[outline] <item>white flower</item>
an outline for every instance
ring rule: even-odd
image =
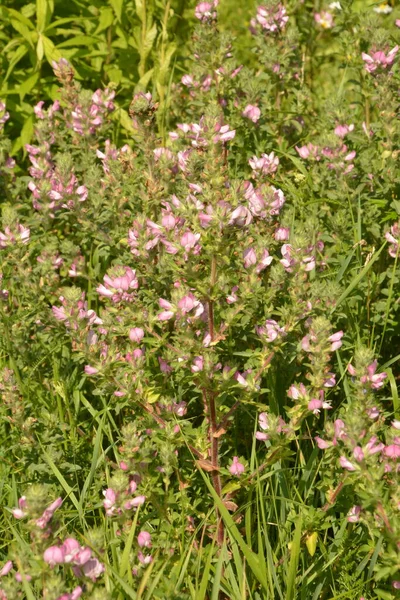
[[[334,1],[336,2],[332,2],[329,4],[329,8],[332,10],[342,10],[342,9],[341,5],[339,1]]]
[[[391,13],[393,9],[385,2],[384,2],[379,5],[375,7],[374,8],[373,10],[377,13],[383,14],[387,14]]]

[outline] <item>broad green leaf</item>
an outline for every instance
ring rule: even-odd
[[[11,24],[16,31],[21,34],[21,35],[33,48],[34,40],[35,36],[32,35],[34,32],[28,28],[25,24],[15,19],[11,19]]]
[[[58,49],[55,47],[53,42],[47,37],[43,35],[42,37],[43,41],[44,49],[44,53],[48,62],[51,64],[53,60],[54,61],[59,61],[62,56]]]
[[[48,4],[47,0],[36,0],[36,11],[37,25],[37,29],[40,33],[44,31],[46,26],[48,10]]]
[[[112,119],[116,119],[115,120],[120,122],[121,126],[126,130],[132,133],[134,132],[134,127],[133,129],[132,121],[127,112],[127,111],[121,108],[117,108],[112,115]]]
[[[8,69],[3,82],[7,81],[17,63],[26,55],[28,51],[28,47],[24,44],[22,44],[22,45],[18,47],[14,54],[12,59],[10,61]]]
[[[39,72],[36,72],[25,80],[24,82],[20,84],[17,90],[20,96],[20,99],[23,100],[26,94],[27,94],[33,89],[37,82],[39,78]]]
[[[10,17],[12,17],[23,24],[29,29],[33,30],[34,28],[33,23],[26,17],[20,12],[14,9],[8,7],[7,12],[9,13]]]
[[[100,39],[96,37],[92,36],[83,35],[79,35],[69,39],[57,45],[57,48],[62,48],[78,46],[90,46],[94,44],[99,43]]]
[[[30,115],[26,120],[22,128],[19,140],[22,148],[31,141],[33,134],[34,129],[33,120],[33,115]]]
[[[152,48],[158,32],[156,23],[154,23],[152,27],[147,32],[143,44],[140,45],[139,50],[140,55],[143,62],[150,53]]]
[[[170,44],[168,47],[163,60],[159,67],[157,80],[161,85],[165,85],[167,79],[169,74],[170,66],[171,59],[177,48],[175,44]]]
[[[41,62],[43,58],[44,54],[44,48],[43,39],[41,34],[39,34],[38,42],[37,43],[36,52],[39,62]]]
[[[136,11],[137,15],[142,22],[146,21],[145,20],[146,15],[145,8],[143,1],[144,0],[135,0]]]
[[[114,20],[114,15],[113,11],[111,7],[102,7],[100,13],[100,17],[97,29],[96,28],[95,34],[98,34],[106,29],[112,25]]]
[[[115,12],[116,15],[119,21],[121,21],[122,12],[123,4],[123,0],[109,0],[110,3]]]
[[[154,70],[154,68],[152,68],[143,75],[138,82],[135,87],[135,91],[147,91],[147,88],[150,81],[152,77]]]

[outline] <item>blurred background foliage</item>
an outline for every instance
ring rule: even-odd
[[[33,2],[22,0],[3,0],[0,5],[0,97],[5,99],[12,118],[11,136],[15,139],[13,150],[14,154],[29,141],[33,132],[33,107],[40,100],[55,100],[58,87],[50,63],[63,56],[73,64],[77,78],[84,87],[115,86],[118,90],[118,103],[120,110],[115,114],[124,127],[130,128],[126,110],[135,89],[155,88],[160,102],[165,102],[173,71],[182,72],[190,30],[187,23],[193,20],[193,2],[182,0],[40,0]]]
[[[165,137],[165,119],[169,106],[169,90],[173,81],[177,81],[188,71],[189,43],[195,22],[194,12],[195,0],[40,0],[31,3],[25,0],[0,0],[0,97],[6,101],[11,120],[8,125],[9,136],[14,140],[12,154],[16,154],[31,140],[33,133],[33,107],[41,100],[56,100],[58,85],[50,63],[63,57],[69,60],[76,72],[76,78],[84,88],[94,89],[101,86],[114,86],[117,91],[117,108],[114,117],[128,133],[132,127],[127,110],[134,93],[139,90],[150,91],[162,105],[158,115],[164,115],[164,122],[159,124],[161,136]],[[257,68],[256,56],[252,50],[254,43],[249,30],[249,23],[258,3],[254,0],[222,0],[218,9],[220,30],[229,32],[234,41],[235,55],[239,61],[253,68]],[[333,37],[318,35],[319,56],[315,56],[319,69],[319,78],[315,72],[315,84],[324,88],[324,97],[328,98],[337,85],[337,69],[331,69],[330,58],[343,50]],[[312,13],[320,8],[320,0],[289,1],[292,12],[300,7]],[[307,54],[312,54],[316,35],[315,31],[303,32],[303,42],[307,40]],[[354,11],[365,10],[370,3],[365,0],[354,0],[351,4]]]

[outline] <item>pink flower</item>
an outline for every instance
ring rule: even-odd
[[[129,330],[129,338],[132,342],[139,343],[140,343],[144,336],[144,331],[142,328],[136,327]]]
[[[350,132],[354,131],[354,124],[346,125],[345,123],[344,125],[338,124],[334,130],[334,132],[338,137],[343,138]]]
[[[106,511],[106,516],[111,516],[115,513],[116,509],[115,505],[117,497],[117,495],[115,491],[111,488],[107,488],[107,489],[103,491],[104,498],[103,505]]]
[[[75,576],[80,577],[85,576],[92,580],[93,582],[103,573],[105,569],[103,564],[99,562],[97,558],[92,557],[83,564],[74,566],[73,569]]]
[[[334,26],[333,15],[330,13],[326,11],[321,11],[321,13],[316,13],[314,14],[314,18],[317,24],[319,24],[322,28],[326,29],[330,29]]]
[[[257,156],[253,156],[249,161],[249,163],[253,170],[253,176],[256,176],[260,173],[265,175],[275,173],[278,167],[279,163],[279,158],[275,156],[274,152],[272,152],[268,155],[263,153],[259,159]]]
[[[316,435],[315,439],[319,448],[322,449],[326,449],[330,447],[331,447],[332,443],[328,442],[317,436]]]
[[[359,521],[360,517],[361,510],[361,506],[357,505],[356,505],[352,507],[348,513],[347,518],[348,522],[354,523]]]
[[[229,468],[229,471],[232,475],[239,476],[244,473],[245,467],[242,463],[241,464],[238,457],[234,456],[231,464]]]
[[[110,269],[110,275],[106,274],[103,279],[104,285],[102,284],[97,287],[97,292],[102,296],[111,298],[114,303],[124,301],[133,301],[133,295],[128,293],[131,290],[136,290],[139,286],[135,270],[133,270],[129,267],[117,266]]]
[[[211,2],[201,2],[196,6],[195,11],[195,17],[204,23],[209,22],[216,19],[217,14],[214,9],[218,6],[219,0],[214,0]]]
[[[310,157],[316,159],[316,160],[320,160],[319,149],[318,147],[310,143],[305,146],[299,147],[295,146],[296,151],[297,151],[301,158],[306,159]]]
[[[391,66],[395,59],[397,53],[400,47],[396,45],[393,49],[389,51],[387,55],[381,50],[376,51],[371,53],[371,55],[362,52],[362,58],[365,64],[365,68],[367,72],[371,73],[375,72],[378,68],[385,69],[389,66]]]
[[[278,323],[274,320],[270,319],[265,322],[264,326],[256,327],[256,331],[259,336],[263,338],[267,342],[272,342],[278,338],[278,336],[283,337],[287,335],[284,328],[280,327]]]
[[[294,400],[306,400],[308,397],[308,392],[306,388],[303,383],[300,383],[298,387],[294,386],[296,385],[291,385],[287,393],[288,397],[289,397]]]
[[[289,238],[290,233],[290,229],[288,228],[283,227],[279,227],[275,232],[274,236],[276,241],[287,241]]]
[[[239,289],[238,286],[234,286],[231,291],[231,292],[226,298],[226,300],[228,304],[232,304],[236,302],[238,299],[238,297],[236,293],[238,290]]]
[[[399,223],[395,223],[395,224],[391,226],[390,232],[387,232],[385,235],[386,240],[390,243],[389,249],[389,254],[395,259],[399,251],[400,239],[400,232]],[[1,246],[1,241],[0,244]]]
[[[249,268],[257,263],[257,257],[255,251],[252,247],[246,249],[243,253],[244,264],[245,268]]]
[[[161,308],[165,309],[165,310],[158,314],[158,319],[162,321],[171,319],[174,315],[175,311],[172,304],[166,300],[162,298],[159,299],[159,304]]]
[[[43,557],[44,561],[53,567],[56,564],[60,564],[64,562],[65,554],[63,547],[57,546],[51,546],[45,550]]]
[[[331,352],[333,352],[338,349],[342,346],[342,342],[341,340],[344,334],[343,331],[338,331],[330,336],[327,340],[331,342],[331,349],[330,347]]]
[[[197,243],[200,238],[200,233],[194,234],[190,231],[186,231],[182,236],[180,240],[180,243],[187,253],[191,250],[194,249],[197,244]]]
[[[73,561],[75,556],[79,551],[81,548],[79,543],[76,539],[72,538],[67,538],[62,545],[62,548],[64,552],[64,561],[65,563],[69,563]]]
[[[355,471],[356,469],[356,468],[346,457],[342,456],[339,459],[339,460],[341,467],[349,471]]]
[[[266,412],[263,412],[259,414],[259,419],[258,417],[260,429],[261,428],[264,431],[268,430],[269,428],[268,416]]]
[[[35,523],[39,528],[44,529],[47,525],[53,516],[54,512],[61,506],[63,501],[61,497],[59,497],[47,508],[46,508],[41,517],[37,519]]]
[[[261,28],[261,29],[269,33],[278,33],[284,30],[289,17],[287,16],[285,7],[280,3],[267,6],[258,6],[257,11],[256,18],[251,20],[251,28],[253,32],[258,24]]]
[[[249,119],[254,123],[257,123],[260,118],[261,114],[260,110],[257,106],[249,104],[250,105],[247,105],[241,115]]]
[[[331,409],[331,408],[330,404],[320,399],[311,399],[309,403],[308,404],[308,410],[312,411],[314,415],[318,415],[320,413],[320,409],[322,408],[327,409]]]
[[[9,561],[7,561],[1,569],[0,572],[0,577],[7,575],[11,570],[13,567],[13,563],[10,559]]]
[[[191,370],[193,373],[197,373],[203,370],[204,364],[204,360],[202,356],[196,356],[193,361],[191,368]]]
[[[400,458],[400,445],[396,444],[392,444],[385,447],[384,452],[385,456],[388,458],[395,460],[399,458]]]
[[[138,539],[138,543],[141,548],[146,547],[146,548],[150,548],[152,546],[151,541],[151,534],[145,531],[140,531],[140,532],[137,539]]]
[[[85,374],[90,375],[88,376],[93,375],[98,373],[98,369],[89,365],[85,365],[84,370]]]
[[[353,455],[357,462],[362,462],[364,459],[365,458],[364,453],[361,447],[360,446],[356,446],[353,451]]]
[[[145,555],[141,552],[138,552],[138,558],[140,563],[144,565],[147,565],[151,563],[153,559],[154,558],[150,555]]]
[[[234,139],[234,138],[236,134],[236,130],[231,130],[229,129],[229,125],[222,125],[224,126],[217,125],[216,129],[217,133],[214,137],[213,140],[214,143],[222,142],[226,142],[231,140]]]
[[[364,383],[369,383],[372,389],[377,389],[381,388],[384,384],[384,380],[387,378],[387,374],[384,372],[376,374],[377,364],[377,360],[375,360],[366,368],[366,374],[360,377],[360,382],[366,384]]]
[[[269,255],[268,249],[264,249],[262,253],[262,254],[261,258],[256,267],[256,273],[259,273],[263,271],[266,267],[270,265],[273,260],[273,257]]]
[[[382,442],[378,442],[378,438],[376,436],[372,436],[369,441],[365,446],[364,450],[370,455],[371,455],[382,452],[384,450],[385,446]]]

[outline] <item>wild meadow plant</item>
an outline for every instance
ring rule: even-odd
[[[119,104],[116,86],[90,91],[81,86],[71,63],[63,57],[52,65],[60,92],[52,105],[40,101],[35,107],[35,139],[25,147],[29,163],[11,155],[5,103],[0,104],[2,197],[0,321],[1,325],[1,423],[2,567],[0,571],[0,597],[55,600],[150,599],[394,599],[400,588],[400,408],[398,390],[400,212],[398,162],[399,124],[398,24],[388,3],[359,13],[349,0],[311,9],[308,3],[270,1],[256,7],[248,27],[255,55],[247,66],[236,61],[235,39],[218,28],[219,0],[197,4],[192,63],[164,98],[146,87],[134,94],[129,111],[132,133],[118,131],[113,116]]]

